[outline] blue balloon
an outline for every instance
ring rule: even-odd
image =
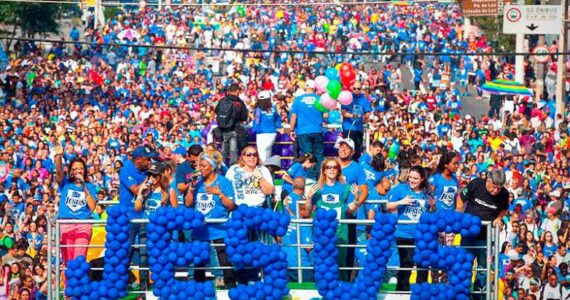
[[[340,81],[340,75],[338,70],[332,67],[328,67],[325,72],[325,76],[330,80],[335,80]]]

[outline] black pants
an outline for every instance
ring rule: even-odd
[[[220,266],[225,267],[231,266],[227,258],[225,250],[225,246],[216,246],[215,249],[219,260]],[[223,271],[224,283],[227,285],[236,281],[234,271],[233,269],[224,269]],[[206,282],[205,270],[194,270],[194,280],[198,282]],[[221,239],[212,240],[211,242],[217,244],[223,244],[225,239],[221,238]]]
[[[344,131],[343,134],[344,138],[348,137],[354,141],[355,146],[354,153],[352,157],[353,160],[357,162],[360,157],[362,152],[363,144],[364,133],[361,131],[350,130],[348,131]]]
[[[400,259],[400,268],[413,268],[414,265],[413,260],[414,252],[415,248],[401,248],[401,246],[415,246],[415,241],[412,239],[396,238],[396,242],[398,247],[398,251]],[[411,274],[411,270],[401,270],[397,272],[397,284],[396,291],[410,291],[410,284],[409,282]],[[417,271],[417,276],[416,283],[420,283],[427,282],[428,277],[428,273],[427,269],[422,271]]]

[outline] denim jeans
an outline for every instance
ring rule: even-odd
[[[315,155],[317,161],[316,165],[313,169],[308,172],[309,176],[308,177],[316,179],[318,174],[318,170],[320,170],[320,166],[323,160],[323,150],[324,146],[323,141],[323,133],[310,133],[308,134],[302,134],[297,137],[298,145],[304,153],[310,153]]]
[[[147,241],[147,237],[146,224],[134,224],[130,223],[129,238],[131,246],[128,253],[129,262],[131,263],[134,256],[134,252],[135,248],[131,245],[134,245],[138,236],[138,244],[145,245]],[[149,286],[149,270],[140,270],[139,272],[140,286],[140,290],[144,291],[148,290]],[[140,247],[139,250],[139,268],[147,268],[149,267],[147,250],[146,247]]]
[[[237,133],[234,131],[230,131],[226,132],[222,132],[222,154],[224,158],[230,158],[230,165],[235,163],[236,162],[237,162],[238,153],[237,144]]]

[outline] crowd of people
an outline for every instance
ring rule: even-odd
[[[561,299],[568,289],[567,226],[570,184],[567,116],[556,114],[551,84],[539,99],[492,96],[489,115],[472,115],[461,112],[463,96],[482,97],[481,84],[497,78],[512,79],[514,71],[507,58],[475,54],[491,49],[484,34],[466,31],[458,4],[410,3],[406,5],[368,4],[345,6],[246,6],[223,13],[205,14],[199,6],[146,7],[135,11],[125,11],[98,27],[88,18],[85,28],[73,28],[68,36],[48,47],[40,42],[18,41],[6,50],[11,60],[7,69],[0,71],[0,150],[0,255],[0,299],[46,299],[47,269],[54,269],[55,261],[47,262],[47,227],[57,219],[105,219],[105,201],[116,201],[129,208],[129,218],[147,218],[158,206],[192,206],[209,218],[225,218],[239,204],[270,207],[298,218],[309,218],[316,207],[336,210],[339,218],[371,219],[378,212],[394,212],[402,220],[418,220],[422,213],[435,210],[463,209],[501,227],[499,263],[500,295],[506,299]],[[351,87],[353,102],[326,113],[316,109],[315,77],[344,61],[356,66],[357,80]],[[289,280],[313,281],[311,270],[298,271],[295,266],[311,266],[311,247],[298,251],[286,244],[312,244],[311,228],[291,226],[286,236],[279,240],[289,255]],[[409,269],[413,266],[413,240],[414,225],[399,225],[393,263]],[[88,245],[94,229],[89,225],[61,225],[61,245]],[[222,225],[213,223],[200,232],[180,232],[178,239],[220,242],[226,236]],[[340,243],[367,244],[368,226],[342,225],[336,230]],[[255,281],[256,272],[236,272],[226,269],[212,272],[219,287]],[[348,248],[339,252],[339,266],[361,265],[363,252]],[[274,160],[276,140],[288,140],[294,145],[293,160]],[[87,247],[62,248],[62,264],[87,252]],[[410,271],[387,274],[397,279],[397,290],[409,290]],[[230,266],[222,246],[211,252],[212,265]],[[132,225],[130,241],[146,242],[146,226]],[[148,263],[144,248],[128,254],[143,266]],[[141,290],[150,289],[148,272],[142,271],[138,277]],[[338,136],[333,153],[326,153],[326,135]],[[134,30],[141,36],[120,39],[124,30]],[[525,76],[531,82],[535,76],[529,63]],[[476,289],[485,285],[483,274],[477,275]],[[427,280],[427,272],[418,271],[416,282]],[[461,243],[480,246],[485,237]],[[342,279],[353,280],[355,273],[342,271]],[[207,277],[199,271],[189,275],[200,281]],[[477,252],[479,265],[485,265],[488,259]],[[357,53],[371,50],[372,56]],[[371,141],[366,152],[365,140]]]

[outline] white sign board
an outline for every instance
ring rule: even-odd
[[[515,5],[507,4],[505,6],[503,18],[503,33],[512,34],[516,34],[520,33],[527,34],[556,34],[558,35],[562,33],[563,11],[562,6],[556,5]]]

